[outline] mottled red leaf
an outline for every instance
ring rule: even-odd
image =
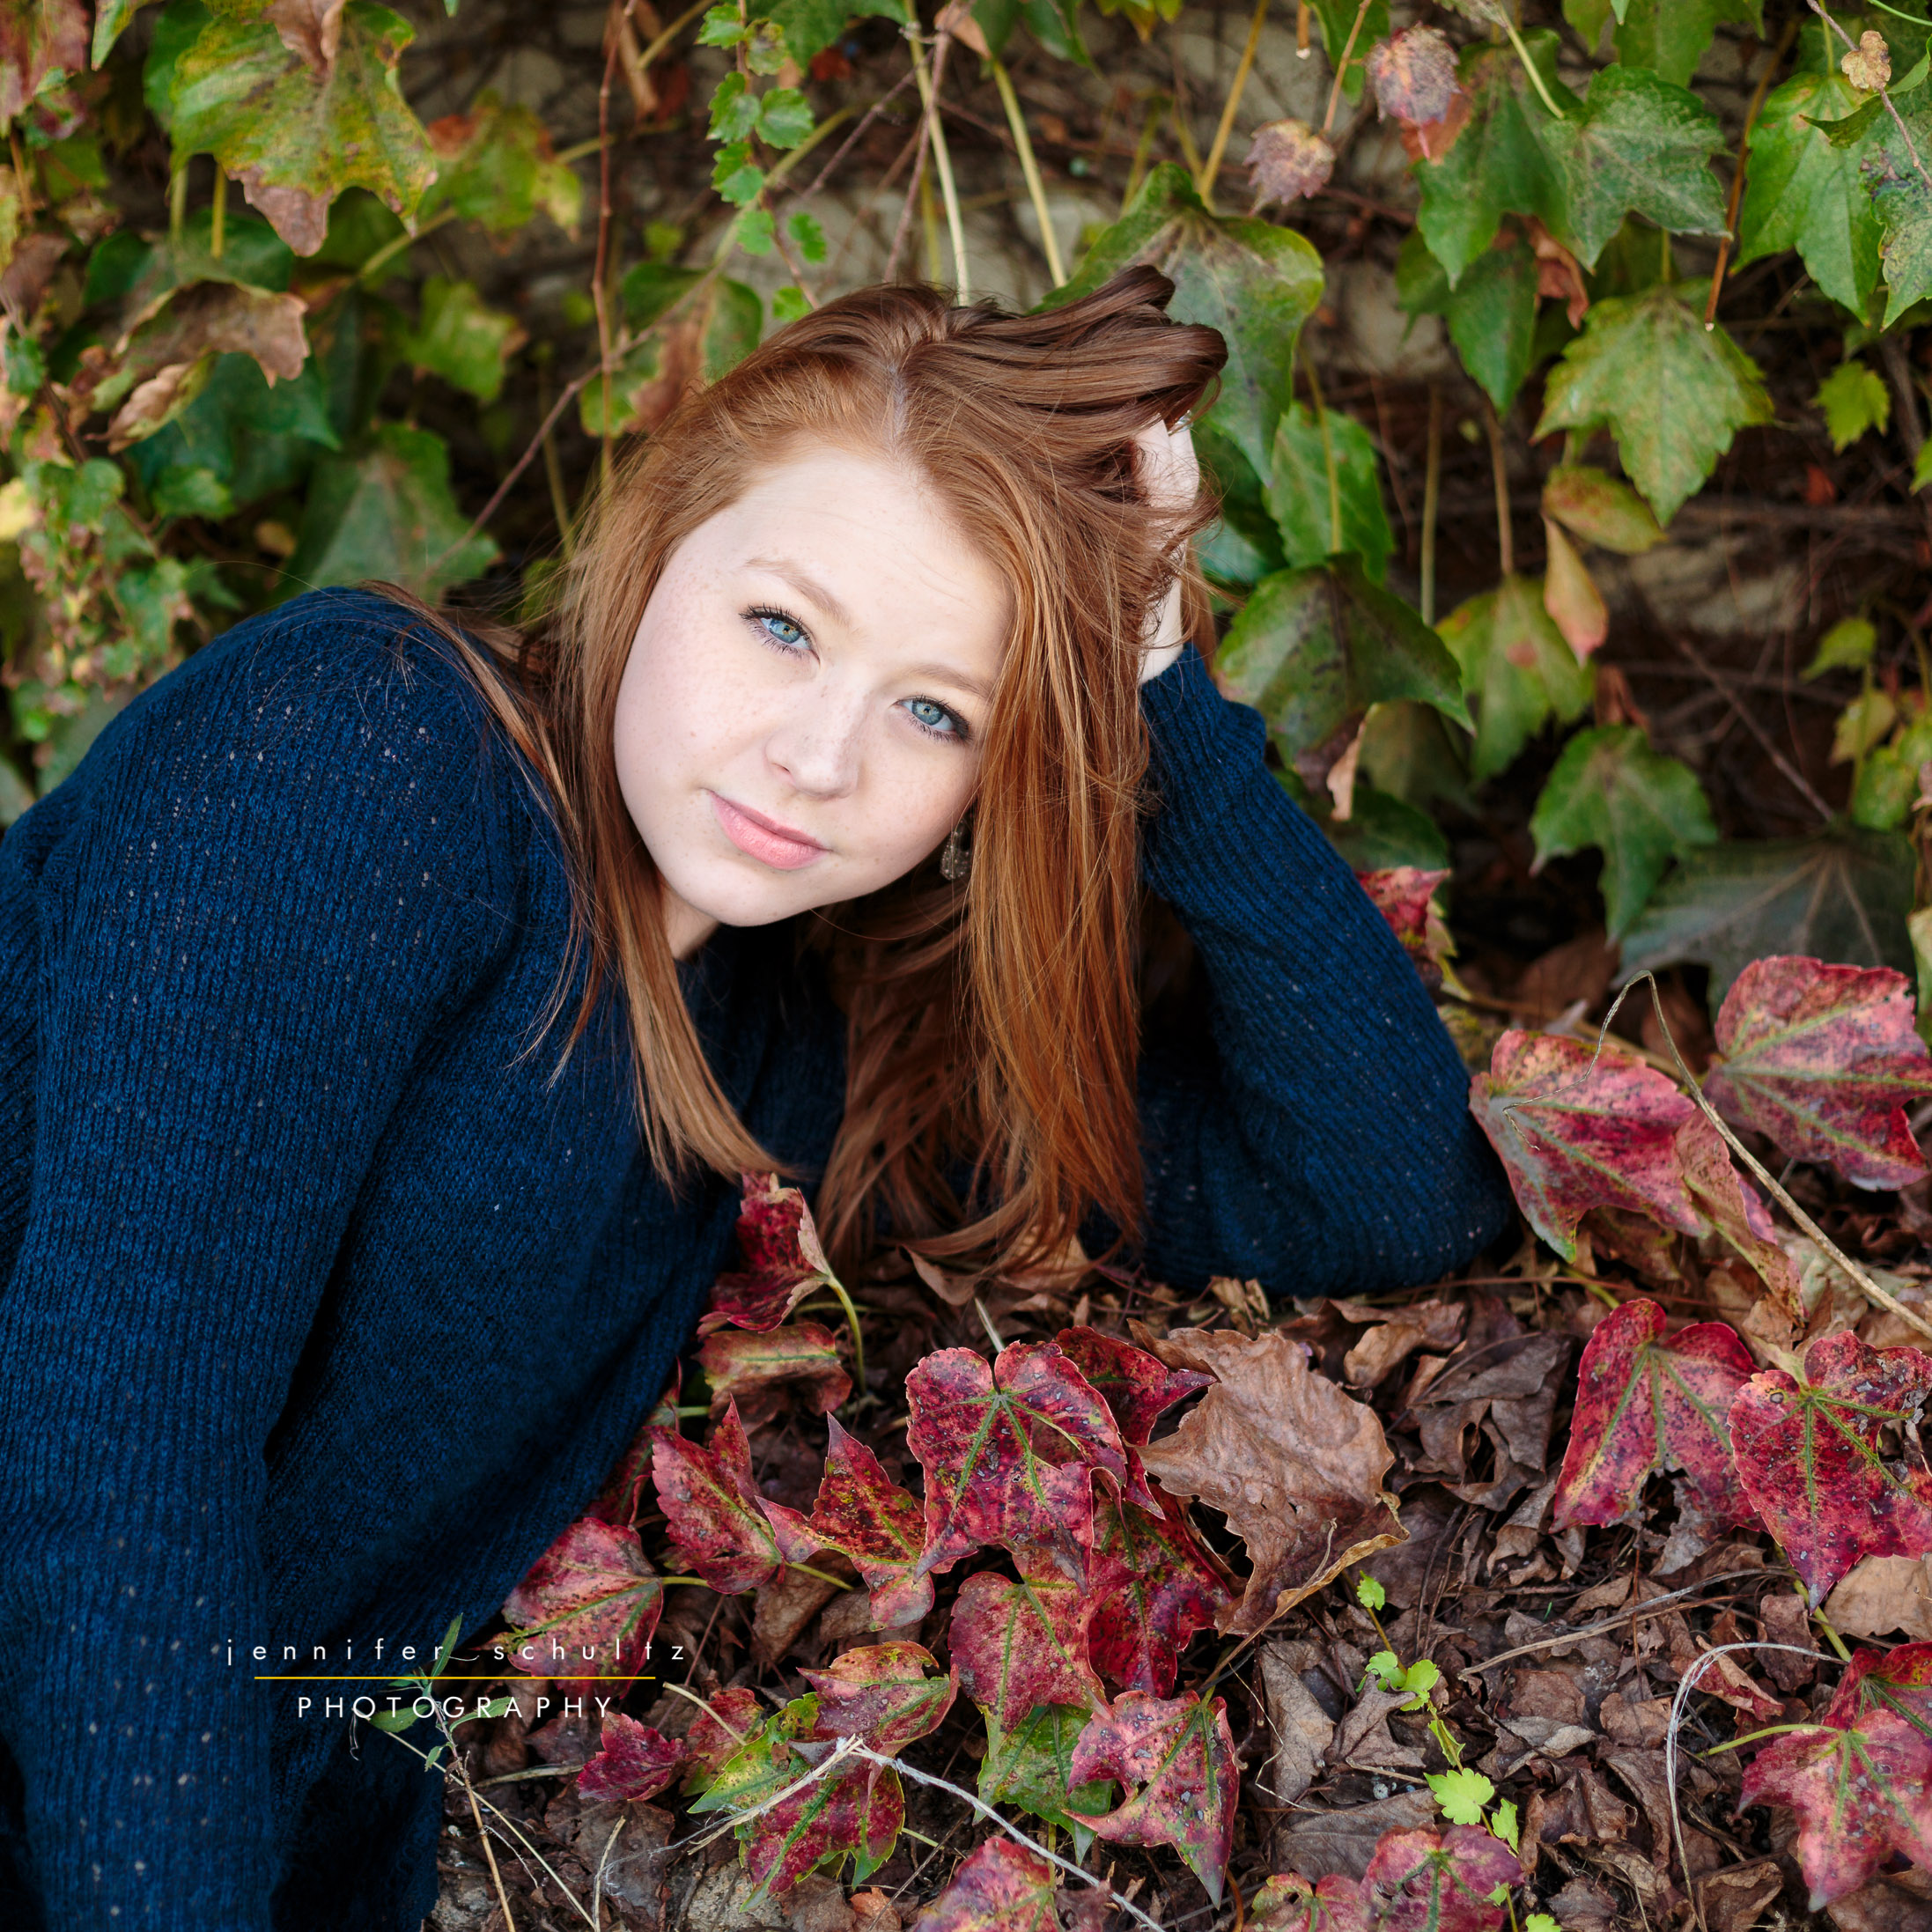
[[[1788,1805],[1798,1818],[1796,1852],[1810,1892],[1812,1911],[1859,1889],[1895,1851],[1922,1866],[1932,1866],[1932,1748],[1925,1736],[1894,1711],[1870,1710],[1856,1729],[1821,1724],[1778,1737],[1760,1750],[1743,1774],[1740,1806],[1775,1802]]]
[[[1180,1653],[1195,1632],[1213,1627],[1233,1609],[1229,1594],[1199,1552],[1183,1510],[1169,1497],[1159,1513],[1151,1512],[1129,1497],[1096,1502],[1095,1550],[1088,1596],[1087,1653],[1095,1669],[1117,1689],[1147,1691],[1162,1699],[1173,1695]]]
[[[1855,1654],[1822,1721],[1840,1727],[1856,1727],[1876,1710],[1891,1709],[1932,1740],[1932,1642],[1916,1642],[1898,1646],[1884,1654],[1863,1648]]]
[[[1631,1210],[1690,1235],[1703,1232],[1678,1164],[1674,1136],[1693,1114],[1693,1105],[1662,1073],[1607,1049],[1599,1058],[1589,1045],[1563,1037],[1511,1029],[1497,1041],[1490,1073],[1473,1078],[1471,1109],[1504,1163],[1520,1206],[1537,1233],[1567,1259],[1574,1260],[1576,1223],[1589,1208],[1603,1206]]]
[[[1523,1876],[1516,1855],[1490,1832],[1472,1826],[1452,1825],[1442,1833],[1422,1829],[1388,1832],[1381,1838],[1361,1882],[1361,1896],[1378,1932],[1494,1932],[1505,1922],[1505,1906],[1489,1897],[1499,1885],[1515,1885]]]
[[[1327,1875],[1313,1884],[1293,1872],[1272,1876],[1259,1889],[1249,1906],[1250,1932],[1370,1932],[1370,1922],[1362,1902],[1359,1883],[1341,1874]]]
[[[1431,899],[1437,888],[1451,874],[1447,871],[1401,866],[1356,873],[1357,880],[1401,945],[1426,984],[1432,992],[1442,985],[1446,933],[1439,923],[1431,922]]]
[[[1083,1581],[1093,1537],[1093,1478],[1101,1470],[1125,1484],[1127,1470],[1118,1428],[1102,1399],[1058,1344],[1016,1344],[1001,1350],[992,1368],[970,1349],[948,1349],[926,1356],[908,1375],[908,1446],[925,1471],[926,1547],[918,1566],[921,1572],[945,1571],[963,1556],[989,1543],[1018,1552],[1045,1548],[1074,1581]]]
[[[653,1427],[675,1427],[675,1409],[682,1371],[674,1366],[671,1383],[635,1434],[585,1514],[618,1527],[632,1527],[644,1507],[649,1486]]]
[[[1239,1773],[1222,1698],[1163,1700],[1129,1691],[1089,1722],[1075,1747],[1072,1770],[1076,1782],[1106,1777],[1139,1788],[1105,1817],[1080,1818],[1104,1840],[1120,1844],[1171,1847],[1180,1854],[1218,1907],[1231,1846]]]
[[[614,1709],[602,1716],[599,1751],[582,1766],[575,1787],[582,1797],[601,1803],[618,1803],[651,1798],[669,1784],[686,1756],[684,1744]]]
[[[911,1642],[893,1642],[845,1651],[827,1669],[802,1671],[818,1697],[817,1717],[809,1736],[822,1740],[852,1735],[879,1751],[891,1754],[936,1728],[952,1703],[957,1686],[956,1673],[933,1677],[925,1673],[939,1669],[936,1660],[924,1648]]]
[[[735,1404],[730,1404],[713,1429],[709,1447],[700,1446],[666,1428],[653,1429],[653,1478],[670,1534],[689,1570],[726,1595],[749,1589],[771,1580],[787,1561],[802,1560],[817,1541],[797,1534],[804,1519],[760,1498],[753,1480],[748,1447]]]
[[[697,1332],[702,1338],[726,1325],[758,1331],[773,1330],[809,1294],[836,1279],[825,1257],[802,1191],[780,1185],[777,1176],[742,1175],[743,1201],[735,1232],[745,1269],[719,1276],[712,1289],[707,1311],[698,1319]]]
[[[889,1481],[874,1453],[829,1417],[830,1439],[824,1471],[808,1526],[822,1544],[850,1557],[869,1589],[874,1626],[887,1628],[915,1622],[931,1609],[933,1595],[933,1579],[917,1567],[925,1545],[925,1520],[918,1500]]]
[[[702,1790],[763,1727],[768,1714],[755,1692],[748,1686],[726,1686],[712,1693],[706,1708],[697,1715],[684,1741],[689,1771],[683,1785],[687,1791]]]
[[[853,1858],[853,1882],[862,1882],[889,1858],[904,1816],[903,1788],[896,1774],[888,1767],[860,1760],[842,1762],[822,1777],[781,1800],[742,1827],[745,1867],[759,1885],[748,1905],[767,1891],[781,1899],[823,1860],[848,1852]],[[786,1768],[790,1776],[801,1776],[807,1766],[794,1756]]]
[[[1757,1520],[1732,1461],[1728,1419],[1733,1399],[1752,1375],[1752,1359],[1735,1331],[1722,1323],[1692,1324],[1665,1341],[1666,1313],[1656,1302],[1640,1298],[1626,1302],[1597,1324],[1582,1353],[1571,1430],[1554,1499],[1554,1525],[1616,1523],[1638,1508],[1645,1481],[1660,1469],[1676,1471],[1678,1508],[1692,1525],[1711,1531]]]
[[[1365,64],[1381,113],[1412,126],[1439,122],[1447,114],[1456,80],[1456,50],[1444,34],[1431,26],[1415,26],[1397,33],[1372,48]]]
[[[1932,1358],[1916,1348],[1872,1349],[1854,1333],[1846,1331],[1816,1339],[1803,1354],[1802,1382],[1781,1370],[1760,1370],[1737,1395],[1729,1417],[1733,1449],[1744,1492],[1804,1582],[1813,1606],[1865,1555],[1918,1556],[1932,1549],[1932,1478],[1920,1460],[1887,1449],[1883,1434],[1915,1417],[1932,1391]]]
[[[502,1614],[512,1627],[518,1666],[529,1673],[569,1681],[617,1680],[628,1686],[647,1661],[647,1648],[662,1609],[661,1584],[633,1530],[586,1515],[570,1525],[527,1573],[502,1605]]]
[[[1255,130],[1246,159],[1257,204],[1284,203],[1316,195],[1327,182],[1334,168],[1335,151],[1330,143],[1304,122],[1290,117],[1262,124]]]
[[[1793,1333],[1802,1332],[1806,1318],[1796,1266],[1776,1238],[1776,1228],[1760,1198],[1733,1166],[1728,1145],[1701,1111],[1678,1131],[1677,1146],[1680,1167],[1693,1202],[1722,1239],[1759,1274],[1773,1302],[1792,1325]]]
[[[1088,1383],[1099,1393],[1114,1418],[1124,1444],[1141,1448],[1150,1440],[1155,1421],[1168,1408],[1190,1395],[1212,1384],[1214,1377],[1202,1371],[1171,1368],[1145,1350],[1088,1325],[1062,1330],[1055,1339]]]
[[[919,1914],[918,1932],[1060,1932],[1054,1894],[1059,1874],[1047,1861],[1006,1837],[996,1835],[980,1845],[962,1862],[947,1888]]]
[[[992,1573],[978,1573],[964,1580],[955,1603],[950,1626],[950,1649],[963,1690],[1002,1731],[1011,1731],[1036,1706],[1050,1704],[1102,1705],[1102,1685],[1088,1663],[1084,1626],[1088,1607],[1081,1591],[1054,1569],[1043,1567],[1017,1582]]]
[[[1832,1164],[1857,1184],[1877,1188],[1901,1187],[1925,1175],[1926,1164],[1906,1122],[1906,1105],[1932,1095],[1932,1058],[1916,1033],[1909,982],[1895,970],[1830,964],[1802,955],[1755,960],[1739,974],[1724,999],[1714,1029],[1718,1053],[1705,1087],[1718,1108],[1768,1137],[1789,1157]]]
[[[851,1393],[852,1384],[840,1360],[834,1334],[820,1324],[805,1321],[763,1332],[722,1332],[707,1336],[699,1351],[699,1359],[711,1386],[711,1412],[716,1417],[729,1401],[736,1400],[748,1427],[775,1418],[783,1406],[785,1388],[794,1386],[809,1412],[825,1414],[838,1407]]]

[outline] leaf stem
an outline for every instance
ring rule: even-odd
[[[1202,201],[1212,208],[1212,193],[1231,134],[1238,108],[1253,66],[1271,0],[1257,0],[1248,33],[1211,148],[1195,183]]]
[[[1329,418],[1312,356],[1303,353],[1302,359],[1309,384],[1324,452],[1330,512],[1330,554],[1338,554],[1343,548],[1338,468]]]
[[[1736,166],[1727,203],[1725,232],[1721,240],[1706,309],[1705,327],[1707,333],[1714,328],[1717,306],[1737,227],[1745,181],[1750,143],[1756,122],[1773,80],[1796,37],[1800,22],[1795,15],[1788,23],[1750,100],[1741,134]]]
[[[1545,107],[1555,119],[1561,121],[1567,118],[1552,96],[1545,81],[1530,55],[1514,23],[1506,25],[1505,30],[1515,51]]]
[[[1423,623],[1433,627],[1435,615],[1437,526],[1439,511],[1442,458],[1442,397],[1440,386],[1432,383],[1430,389],[1420,571],[1420,611]]]
[[[1321,132],[1324,137],[1331,132],[1341,98],[1345,77],[1362,26],[1373,0],[1360,0],[1355,17],[1335,70]],[[1537,83],[1540,91],[1541,85],[1539,77]]]
[[[454,209],[445,209],[413,231],[405,231],[380,247],[369,257],[357,275],[358,283],[367,283],[393,259],[414,244],[455,218]]]
[[[1003,106],[1041,233],[1041,247],[1055,289],[1066,280],[1039,169],[1022,109],[1006,67],[999,59],[992,61],[992,75]]]
[[[790,1570],[834,1586],[841,1592],[848,1592],[855,1587],[851,1582],[832,1575],[805,1563],[789,1563],[785,1567]]]
[[[914,73],[928,126],[929,139],[940,186],[953,252],[956,300],[962,305],[970,301],[970,279],[959,200],[938,100],[938,85],[943,70],[944,52],[952,36],[943,29],[938,36],[932,71],[928,72],[918,33],[913,28],[905,34],[911,45]]]
[[[1515,558],[1506,456],[1501,421],[1493,406],[1486,395],[1484,399],[1485,424],[1490,444],[1501,574],[1506,580],[1515,575]]]
[[[866,1396],[865,1354],[859,1313],[845,1288],[836,1278],[828,1277],[827,1283],[843,1309],[852,1342],[854,1361],[853,1382],[858,1398],[862,1401]]]

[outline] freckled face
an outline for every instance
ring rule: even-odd
[[[991,693],[1012,619],[1011,597],[996,570],[955,530],[933,490],[909,470],[882,459],[826,446],[770,468],[738,501],[691,532],[670,555],[634,638],[617,699],[614,738],[620,785],[633,822],[665,881],[673,952],[687,957],[718,925],[757,925],[869,893],[907,874],[947,837],[973,793]]]

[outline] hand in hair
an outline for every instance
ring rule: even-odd
[[[1136,435],[1137,470],[1151,508],[1183,512],[1192,505],[1199,484],[1199,467],[1187,425],[1172,431],[1158,417]],[[1160,604],[1149,611],[1139,682],[1146,683],[1179,659],[1187,640],[1184,610],[1184,579],[1177,572]]]

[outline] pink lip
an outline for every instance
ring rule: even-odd
[[[828,849],[809,837],[735,804],[716,793],[711,793],[714,814],[725,835],[743,852],[777,868],[790,870],[802,867],[822,855]]]

